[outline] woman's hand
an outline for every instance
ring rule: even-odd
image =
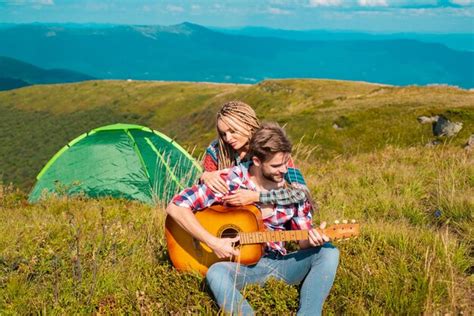
[[[202,183],[203,183],[207,186],[215,193],[227,194],[229,191],[227,185],[225,181],[221,176],[223,174],[227,173],[229,169],[223,169],[221,170],[207,172],[206,170],[202,175],[200,179]]]
[[[224,204],[228,204],[232,206],[240,206],[252,204],[258,202],[259,202],[259,196],[260,198],[259,192],[254,191],[245,189],[238,189],[238,190],[222,197],[222,202],[223,200]]]

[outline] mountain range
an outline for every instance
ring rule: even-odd
[[[409,85],[446,84],[469,88],[474,87],[474,52],[454,50],[442,44],[423,42],[413,39],[395,39],[301,40],[284,38],[251,36],[244,34],[230,34],[189,23],[183,23],[175,26],[104,25],[34,24],[4,25],[0,29],[0,55],[16,58],[43,68],[57,68],[68,69],[102,79],[120,79],[254,83],[270,78],[324,78],[374,82],[397,85]]]
[[[249,26],[240,28],[224,28],[212,27],[213,30],[229,34],[250,36],[257,37],[272,37],[292,40],[315,41],[335,41],[374,40],[399,40],[404,39],[420,41],[421,42],[442,44],[452,49],[464,51],[469,51],[474,52],[474,33],[418,33],[375,33],[347,31],[323,30],[294,30],[276,29],[264,27],[253,27]]]
[[[0,56],[0,90],[8,90],[36,84],[41,84],[62,83],[82,81],[94,79],[93,77],[77,72],[64,69],[43,69],[13,58],[5,57]]]

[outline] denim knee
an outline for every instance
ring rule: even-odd
[[[227,266],[228,262],[219,262],[212,264],[209,268],[206,274],[206,280],[209,285],[216,281],[222,282],[223,279],[229,275],[229,271],[230,271]]]
[[[339,251],[336,247],[331,244],[327,243],[322,246],[319,250],[318,255],[314,256],[313,257],[313,264],[317,263],[319,264],[323,264],[327,266],[330,266],[337,267],[339,262]]]
[[[325,250],[325,260],[326,260],[334,266],[336,267],[338,266],[340,253],[338,249],[335,247],[333,246],[329,248],[324,248]]]

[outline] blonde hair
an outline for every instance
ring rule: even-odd
[[[223,105],[217,114],[216,123],[219,119],[235,131],[245,136],[250,140],[255,131],[261,126],[254,110],[246,103],[239,101],[229,101]],[[237,153],[230,145],[225,142],[218,129],[219,140],[218,149],[219,149],[218,168],[219,170],[231,167],[234,161],[234,158]]]

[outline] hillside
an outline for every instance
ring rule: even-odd
[[[165,133],[198,156],[215,136],[214,126],[210,125],[219,106],[229,100],[242,100],[252,105],[262,120],[276,120],[286,127],[294,142],[299,144],[302,153],[305,148],[307,158],[322,160],[374,151],[391,145],[403,148],[423,146],[434,139],[430,125],[420,125],[415,118],[421,115],[443,114],[454,121],[464,122],[464,127],[458,135],[448,141],[451,146],[462,146],[473,132],[474,110],[474,93],[450,87],[393,87],[354,82],[319,80],[272,80],[253,85],[157,82],[93,81],[71,84],[35,86],[0,93],[0,136],[0,157],[3,182],[15,184],[26,190],[30,189],[36,175],[51,156],[69,141],[81,134],[96,127],[117,122],[142,124]],[[334,123],[341,124],[341,129],[332,128]]]
[[[0,168],[3,179],[0,184],[0,314],[219,314],[202,276],[178,273],[169,262],[164,232],[165,210],[123,200],[54,197],[34,205],[28,204],[26,193],[43,164],[68,141],[97,126],[118,122],[143,124],[164,132],[199,155],[215,134],[213,123],[217,109],[225,101],[237,99],[250,103],[263,120],[276,120],[285,125],[295,145],[294,156],[320,209],[314,216],[315,223],[345,219],[357,219],[361,224],[361,237],[336,243],[342,254],[336,280],[324,308],[326,315],[376,315],[467,314],[474,309],[472,297],[472,258],[474,191],[474,155],[460,147],[474,131],[474,92],[446,86],[418,87],[397,87],[358,82],[322,80],[270,80],[254,85],[171,82],[115,81],[91,81],[69,84],[32,86],[0,93]],[[244,293],[259,314],[293,314],[297,311],[298,287],[271,280],[265,287],[248,286]],[[463,128],[457,136],[447,139],[439,138],[441,145],[426,147],[434,138],[430,125],[419,125],[417,116],[442,114],[453,121],[464,123]]]
[[[0,55],[17,58],[44,68],[60,68],[69,69],[105,79],[172,80],[244,83],[255,83],[266,79],[285,78],[321,78],[365,81],[401,85],[449,84],[467,88],[474,88],[474,52],[453,50],[441,44],[421,42],[417,40],[393,38],[377,40],[363,39],[353,39],[341,41],[328,40],[315,40],[305,41],[276,38],[226,34],[191,23],[169,26],[118,25],[112,26],[91,25],[87,27],[76,27],[69,25],[26,24],[0,29]]]
[[[93,77],[80,73],[63,69],[52,69],[46,70],[13,58],[3,57],[0,56],[0,90],[8,90],[35,84],[42,84],[63,83],[76,82],[95,79]]]
[[[460,148],[445,146],[438,148],[396,148],[391,146],[376,152],[338,158],[327,162],[299,159],[306,179],[321,210],[315,216],[315,221],[356,218],[361,224],[362,234],[359,238],[337,243],[341,258],[334,286],[324,308],[326,314],[376,315],[467,314],[474,309],[472,298],[472,209],[474,205],[473,157]],[[173,269],[168,258],[164,232],[164,210],[121,200],[50,199],[35,205],[28,205],[25,195],[0,185],[0,314],[30,314],[34,313],[65,314],[217,314],[218,310],[201,277],[195,274],[182,274]],[[245,294],[254,308],[262,315],[296,313],[299,288],[272,281],[264,287],[246,287]]]
[[[10,90],[19,88],[30,85],[30,84],[20,79],[8,78],[9,77],[5,78],[0,77],[0,91]]]

